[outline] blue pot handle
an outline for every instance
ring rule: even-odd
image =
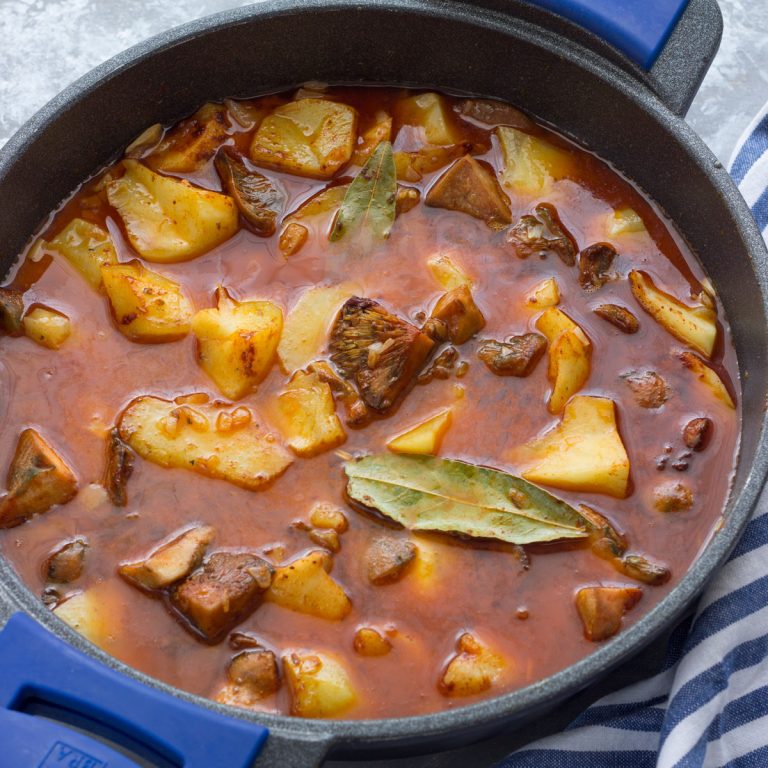
[[[0,637],[0,768],[51,768],[55,766],[79,766],[93,768],[138,768],[136,763],[95,739],[53,721],[33,716],[34,710],[52,709],[62,714],[61,719],[87,725],[88,730],[160,763],[177,768],[251,768],[268,736],[266,728],[227,717],[142,684],[92,659],[53,635],[28,616],[18,613],[10,618]]]
[[[528,0],[533,4],[564,17],[592,32],[625,54],[631,60],[647,71],[654,64],[690,0]]]

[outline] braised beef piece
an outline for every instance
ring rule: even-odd
[[[331,331],[330,343],[331,359],[345,377],[356,385],[367,406],[380,413],[386,412],[414,381],[434,349],[435,341],[412,324],[388,312],[379,303],[366,298],[352,297],[342,306]]]
[[[703,417],[693,419],[686,424],[683,430],[683,441],[687,448],[694,451],[701,451],[705,449],[713,431],[714,426],[711,419]]]
[[[233,657],[227,669],[227,675],[230,682],[239,688],[245,689],[247,693],[258,699],[268,696],[276,692],[280,686],[280,679],[276,657],[272,651],[264,649],[252,649],[243,651]]]
[[[6,287],[0,288],[0,327],[7,335],[18,336],[23,335],[22,321],[24,310],[23,294],[18,290]]]
[[[467,341],[485,326],[485,319],[482,313],[475,303],[470,290],[467,285],[462,285],[445,293],[438,301],[424,327],[424,332],[436,341],[440,342],[448,340],[455,344],[461,344]]]
[[[119,430],[115,427],[110,433],[107,439],[107,458],[103,484],[113,505],[123,507],[127,505],[128,500],[126,488],[127,482],[133,471],[134,455],[130,448],[121,440]]]
[[[221,178],[224,191],[232,197],[248,226],[255,234],[268,237],[274,234],[278,217],[282,214],[286,200],[286,194],[281,190],[268,178],[246,164],[245,160],[230,147],[222,147],[216,155],[215,166]]]
[[[546,338],[537,333],[528,333],[510,337],[504,342],[489,340],[482,343],[478,351],[478,356],[492,372],[498,375],[509,375],[519,377],[526,377],[531,373],[546,350]]]
[[[582,251],[579,257],[579,280],[581,287],[587,290],[594,290],[603,286],[611,277],[610,270],[613,263],[618,254],[613,246],[608,243],[598,243],[589,246]]]
[[[482,220],[491,228],[501,229],[512,222],[509,199],[503,191],[491,166],[482,161],[478,161],[470,155],[466,155],[451,166],[431,187],[425,198],[426,205],[465,213],[475,218]]]
[[[262,595],[270,586],[274,573],[273,567],[265,560],[253,554],[218,552],[211,555],[202,566],[174,588],[171,593],[171,601],[176,610],[186,618],[190,625],[209,642],[218,642],[237,624],[254,611],[261,601]]]
[[[541,203],[535,207],[536,216],[524,215],[517,224],[508,231],[507,240],[518,258],[525,259],[531,256],[545,257],[551,255],[556,255],[568,266],[574,266],[578,250],[575,240],[562,223],[555,207],[548,203]]]
[[[366,559],[368,578],[373,585],[382,585],[396,582],[403,576],[407,567],[414,559],[417,553],[417,547],[411,542],[406,539],[390,537],[382,537],[374,540],[369,546],[366,553]]]
[[[29,428],[21,433],[8,473],[7,482],[8,493],[0,499],[0,528],[9,528],[21,524],[36,514],[42,514],[55,505],[65,504],[73,498],[77,492],[77,481],[73,473],[63,460],[36,430]]]
[[[654,371],[646,371],[639,373],[631,373],[625,376],[627,383],[630,387],[635,397],[636,402],[643,408],[654,409],[661,407],[669,397],[669,388],[664,379]]]
[[[639,322],[635,316],[626,308],[615,304],[604,304],[597,307],[593,310],[595,314],[607,321],[623,332],[629,334],[635,334],[639,329]]]
[[[86,539],[78,538],[59,545],[50,555],[45,562],[44,569],[45,578],[50,582],[60,584],[66,584],[77,580],[82,574],[84,568],[85,556],[88,545]]]

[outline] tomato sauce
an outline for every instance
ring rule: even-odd
[[[588,655],[598,646],[586,639],[574,603],[575,592],[584,585],[634,583],[580,544],[527,546],[528,565],[515,546],[403,531],[352,507],[344,497],[343,456],[386,451],[387,440],[442,408],[452,406],[453,420],[439,454],[520,474],[515,449],[560,421],[546,410],[549,385],[545,358],[526,379],[493,375],[475,355],[481,340],[534,331],[538,311],[525,305],[524,297],[545,277],[555,276],[562,294],[560,307],[584,329],[593,344],[591,376],[580,394],[605,396],[616,402],[620,432],[631,461],[631,493],[623,500],[597,494],[549,490],[573,505],[585,503],[606,514],[628,537],[633,548],[669,566],[673,578],[663,586],[643,586],[642,600],[623,620],[625,629],[660,602],[680,580],[715,529],[728,498],[739,441],[739,412],[718,401],[680,363],[675,352],[685,347],[638,307],[625,277],[631,269],[642,269],[669,293],[684,298],[701,291],[705,273],[676,230],[657,207],[607,163],[541,126],[536,131],[571,154],[577,170],[546,193],[581,248],[605,240],[604,221],[616,208],[631,207],[640,214],[648,231],[616,240],[618,277],[593,294],[580,289],[575,271],[554,257],[517,259],[501,234],[465,214],[423,206],[423,195],[443,168],[410,185],[422,190],[422,203],[398,218],[387,241],[369,256],[357,257],[327,239],[330,217],[313,220],[307,245],[288,259],[278,250],[278,234],[263,239],[242,228],[228,241],[190,262],[149,266],[181,284],[197,310],[212,306],[214,288],[222,283],[237,300],[270,299],[288,312],[306,286],[347,280],[394,313],[416,323],[442,293],[424,262],[437,250],[455,256],[474,280],[473,294],[488,323],[480,334],[458,348],[469,367],[466,375],[414,386],[393,412],[361,429],[349,429],[342,450],[298,459],[268,488],[254,492],[184,470],[163,468],[138,458],[128,485],[128,506],[114,508],[97,487],[104,470],[106,436],[132,398],[146,393],[168,398],[199,391],[222,398],[196,361],[194,336],[163,344],[134,344],[116,331],[108,303],[62,258],[20,259],[11,283],[28,290],[24,300],[53,306],[70,317],[74,333],[60,349],[52,352],[25,338],[0,337],[0,468],[9,466],[19,431],[31,425],[47,437],[77,474],[81,490],[74,500],[0,534],[0,547],[31,591],[40,594],[46,583],[41,564],[60,541],[83,535],[89,542],[84,575],[64,592],[96,589],[110,627],[103,649],[130,666],[187,691],[213,698],[222,687],[233,651],[226,641],[212,646],[199,641],[156,599],[127,584],[115,571],[120,562],[142,558],[160,542],[193,521],[216,528],[214,547],[268,553],[280,545],[285,560],[317,547],[294,522],[306,519],[313,502],[326,501],[342,507],[349,522],[331,573],[352,598],[352,611],[343,621],[328,621],[265,602],[237,628],[254,634],[279,655],[293,648],[333,653],[342,661],[359,696],[345,718],[404,717],[466,705],[481,697],[447,697],[439,689],[440,676],[461,632],[471,631],[507,661],[503,675],[482,697],[496,696],[540,680]],[[374,586],[366,579],[364,555],[372,536],[382,532],[411,539],[435,554],[430,578],[408,577],[387,586]],[[76,215],[109,229],[121,262],[136,258],[118,218],[101,191],[102,171],[53,213],[38,234],[49,240]],[[339,89],[325,93],[358,109],[363,124],[407,94],[397,89]],[[659,409],[640,408],[625,380],[627,372],[653,370],[666,380],[672,395]],[[671,466],[682,450],[682,425],[700,415],[715,422],[707,450],[692,454],[682,472]],[[735,396],[738,392],[738,365],[722,307],[718,301],[719,339],[712,362]],[[668,480],[684,480],[694,494],[692,509],[664,514],[653,507],[653,488]],[[593,308],[608,301],[631,308],[640,321],[640,331],[628,337],[593,313]],[[326,186],[325,182],[265,170],[288,190],[288,212]],[[275,364],[256,392],[241,401],[263,416],[288,377]],[[390,638],[392,652],[373,659],[353,651],[355,630],[371,625]],[[470,141],[484,136],[490,149],[479,156],[499,169],[502,155],[486,126],[463,124]],[[255,707],[288,714],[290,699],[286,684]],[[188,177],[194,184],[221,189],[212,162]],[[539,202],[510,195],[514,222]],[[234,145],[245,151],[253,133],[235,124],[229,129]],[[394,127],[393,148],[407,147],[411,132]],[[662,470],[656,460],[664,454],[670,459]],[[291,98],[267,97],[270,106]]]

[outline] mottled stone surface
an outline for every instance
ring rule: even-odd
[[[0,0],[0,146],[6,141],[24,120],[73,80],[116,53],[153,34],[192,19],[239,5],[231,0],[187,0],[181,4],[159,0]],[[739,136],[768,97],[768,0],[720,0],[726,25],[722,46],[688,115],[688,120],[723,162],[727,161]],[[457,768],[469,765],[484,768],[523,742],[565,726],[579,708],[587,705],[596,694],[590,691],[578,697],[572,706],[563,707],[520,733],[507,733],[481,745],[449,753],[397,760],[357,763],[377,768]],[[652,670],[657,666],[663,649],[656,643],[632,663],[635,668]],[[604,690],[621,686],[624,681],[620,670],[604,686]],[[354,765],[331,761],[328,768]]]

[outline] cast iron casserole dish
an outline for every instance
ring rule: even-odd
[[[732,326],[742,381],[743,432],[735,481],[722,526],[672,594],[634,626],[577,664],[524,689],[462,709],[408,718],[372,721],[316,721],[253,713],[216,704],[146,678],[99,651],[53,616],[20,582],[8,564],[0,558],[0,625],[16,612],[24,612],[98,662],[87,674],[102,674],[99,689],[112,692],[113,715],[91,698],[88,717],[109,722],[113,731],[139,732],[130,725],[160,707],[153,723],[166,736],[146,743],[172,765],[220,765],[206,750],[212,738],[199,721],[213,711],[240,719],[218,745],[228,766],[249,765],[266,733],[253,724],[267,726],[270,735],[256,765],[315,766],[328,754],[362,757],[402,751],[447,749],[531,719],[601,677],[671,626],[692,602],[729,553],[749,517],[768,470],[765,403],[768,386],[768,282],[765,247],[746,206],[723,167],[680,117],[690,102],[720,38],[720,17],[714,0],[692,0],[656,64],[646,73],[599,39],[559,17],[519,2],[431,3],[426,0],[376,0],[362,4],[341,0],[273,0],[214,16],[161,35],[118,56],[75,83],[32,118],[0,152],[0,230],[4,273],[47,212],[150,123],[170,123],[190,112],[203,100],[248,96],[280,90],[305,81],[430,86],[457,93],[499,98],[520,106],[609,161],[657,202],[685,237],[716,285]],[[30,698],[72,710],[85,693],[71,690],[57,698],[50,692],[67,684],[51,666],[24,674],[14,689],[4,669],[0,703],[12,710],[23,709]],[[174,745],[162,712],[181,712],[181,720],[197,721],[195,739]],[[26,658],[12,651],[8,630],[0,644],[0,663],[19,666]],[[144,713],[131,712],[127,702],[149,685],[152,689]],[[16,641],[33,625],[14,626]],[[173,763],[178,751],[185,751],[187,761]],[[235,751],[245,738],[251,751]]]

